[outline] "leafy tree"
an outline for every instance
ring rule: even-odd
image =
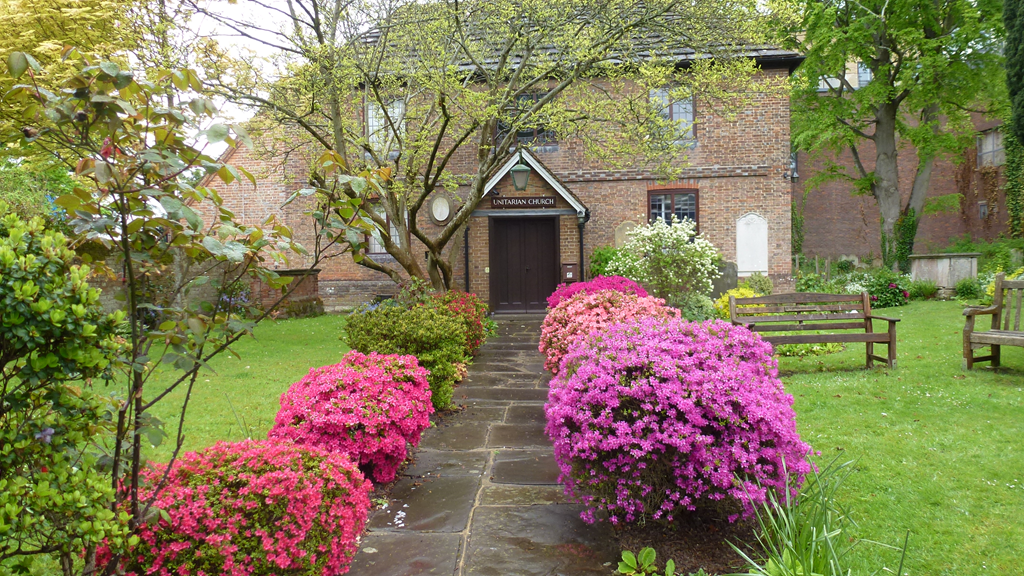
[[[1005,46],[1006,68],[1006,78],[1012,113],[1010,125],[1016,142],[1024,142],[1024,3],[1020,0],[1004,0],[1003,19],[1006,35]]]
[[[71,167],[81,184],[55,202],[71,214],[77,242],[101,243],[115,255],[125,280],[126,344],[115,363],[115,379],[122,393],[114,398],[111,439],[96,443],[109,470],[106,481],[115,498],[110,510],[126,513],[128,530],[135,531],[159,512],[152,507],[162,488],[158,485],[144,492],[151,497],[140,499],[140,470],[145,464],[143,449],[154,429],[150,410],[176,390],[184,391],[175,440],[174,455],[164,469],[164,478],[183,444],[187,407],[201,367],[247,333],[285,298],[251,321],[243,321],[224,294],[236,281],[254,277],[272,287],[283,288],[288,284],[267,266],[303,249],[292,241],[290,230],[272,218],[255,227],[237,222],[215,190],[190,184],[184,176],[196,169],[218,174],[226,183],[242,177],[255,181],[246,171],[222,164],[202,152],[207,145],[223,143],[234,148],[249,139],[242,127],[217,122],[217,112],[210,99],[195,94],[202,85],[193,70],[150,72],[148,81],[110,61],[94,61],[67,47],[63,55],[77,64],[77,74],[52,84],[37,60],[16,52],[8,58],[9,73],[21,83],[6,96],[4,114],[10,125],[22,127],[17,134],[24,148],[37,147]],[[95,541],[82,541],[82,562],[62,566],[65,573],[113,573],[124,549],[113,542],[114,557],[103,566],[95,566]],[[168,296],[162,303],[146,299],[147,288],[158,281],[167,286]],[[159,368],[176,373],[168,385],[159,385],[152,377]],[[359,227],[360,216],[353,204],[345,226]],[[213,289],[205,299],[192,292],[204,285]]]
[[[907,268],[919,220],[926,209],[926,194],[936,158],[943,154],[960,152],[971,145],[974,133],[970,112],[995,112],[1003,97],[1001,41],[1003,36],[999,1],[950,0],[889,2],[884,0],[822,2],[807,0],[804,11],[802,48],[807,58],[798,70],[793,105],[793,139],[800,149],[836,153],[849,149],[856,169],[852,174],[833,162],[824,173],[825,178],[840,178],[852,182],[859,193],[870,194],[877,200],[881,215],[881,248],[885,265]],[[916,169],[908,191],[900,185],[901,156],[916,155]],[[860,65],[871,77],[866,86],[856,86],[847,77],[847,70]],[[874,148],[874,158],[864,158],[860,151],[868,141]]]
[[[249,63],[251,72],[212,82],[218,94],[259,112],[253,125],[265,128],[261,141],[275,157],[304,153],[313,167],[307,194],[318,198],[313,214],[331,213],[331,197],[358,198],[376,207],[368,211],[394,264],[369,256],[360,236],[348,236],[358,262],[398,281],[406,275],[427,279],[438,289],[451,288],[460,232],[481,200],[486,182],[494,170],[516,154],[521,134],[557,135],[558,140],[577,140],[589,156],[614,166],[650,167],[670,176],[686,152],[677,125],[663,118],[649,90],[667,87],[672,101],[700,95],[703,108],[724,110],[740,94],[750,93],[755,66],[747,59],[735,58],[737,47],[765,38],[765,21],[755,1],[671,0],[455,0],[362,2],[355,0],[293,0],[283,5],[254,0],[239,4],[257,8],[253,17],[195,0],[195,8],[235,32],[277,52],[278,74],[265,73],[258,62]],[[419,216],[431,194],[443,190],[460,196],[454,216],[437,233],[421,228]],[[394,176],[379,190],[357,189],[321,173],[324,166],[340,167],[337,174],[354,174],[369,169],[385,169]],[[680,55],[707,55],[690,66],[680,66]]]

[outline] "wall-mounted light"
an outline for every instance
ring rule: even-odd
[[[789,180],[794,183],[798,180],[799,176],[797,169],[797,153],[791,153],[791,160],[789,170],[783,173],[783,178]]]
[[[519,163],[512,167],[510,171],[513,183],[514,189],[518,191],[525,191],[527,187],[529,176],[531,171],[530,167],[523,162],[521,151],[519,157]]]

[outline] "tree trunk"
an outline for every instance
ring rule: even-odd
[[[896,115],[898,108],[895,104],[887,103],[878,107],[875,114],[876,122],[874,137],[876,149],[876,158],[872,191],[879,206],[881,221],[881,246],[883,265],[888,268],[893,268],[896,263],[897,243],[896,235],[897,223],[901,215],[901,202],[898,178],[898,155],[896,139]]]

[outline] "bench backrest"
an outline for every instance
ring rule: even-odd
[[[754,331],[783,331],[865,329],[870,315],[870,298],[867,293],[855,295],[811,293],[791,293],[749,298],[737,298],[729,296],[730,316],[733,323],[754,324]]]
[[[993,297],[993,305],[1001,308],[1000,312],[993,316],[993,322],[992,329],[997,329],[1017,331],[1021,331],[1022,298],[1024,294],[1024,280],[1005,280],[1005,275],[1001,273],[996,276],[995,285],[995,291]]]

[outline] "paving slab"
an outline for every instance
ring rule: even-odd
[[[456,572],[461,545],[461,534],[405,533],[401,534],[387,533],[371,533],[363,536],[359,550],[354,559],[349,572],[349,576],[410,576],[429,575],[450,576]]]
[[[490,480],[495,483],[502,484],[543,485],[553,485],[558,483],[559,470],[551,450],[500,450],[494,457],[494,462],[490,475]]]
[[[476,386],[534,388],[546,383],[542,378],[535,374],[521,373],[493,373],[483,372],[479,373],[471,373],[459,386]]]
[[[472,400],[528,401],[542,402],[547,400],[548,390],[537,388],[500,388],[489,386],[461,386],[453,393],[457,401]]]
[[[567,501],[562,485],[527,485],[505,484],[485,484],[481,489],[479,501],[479,506],[492,505],[525,506],[565,503]]]
[[[389,505],[385,508],[374,512],[368,523],[369,531],[459,532],[465,529],[481,483],[478,477],[457,476],[442,477],[424,479],[403,478],[396,483],[391,492]]]
[[[612,546],[614,539],[610,527],[605,523],[587,525],[578,516],[583,507],[563,504],[542,506],[481,506],[476,509],[464,565],[463,576],[555,576],[609,576],[618,553]]]
[[[445,424],[454,424],[474,422],[487,422],[500,421],[504,416],[506,409],[505,405],[499,406],[486,406],[463,404],[461,408],[456,412],[445,417]]]
[[[487,448],[550,448],[551,444],[542,426],[526,424],[492,424],[491,433],[488,439]]]
[[[467,422],[455,424],[444,424],[430,428],[424,432],[421,438],[420,447],[424,449],[447,450],[471,450],[485,447],[489,422]]]
[[[488,453],[483,451],[450,451],[418,450],[415,454],[415,458],[404,470],[403,475],[412,477],[461,476],[481,476],[486,472],[488,457]]]
[[[542,427],[546,426],[546,418],[543,405],[511,405],[506,413],[504,423],[509,424],[527,424],[538,425]]]

